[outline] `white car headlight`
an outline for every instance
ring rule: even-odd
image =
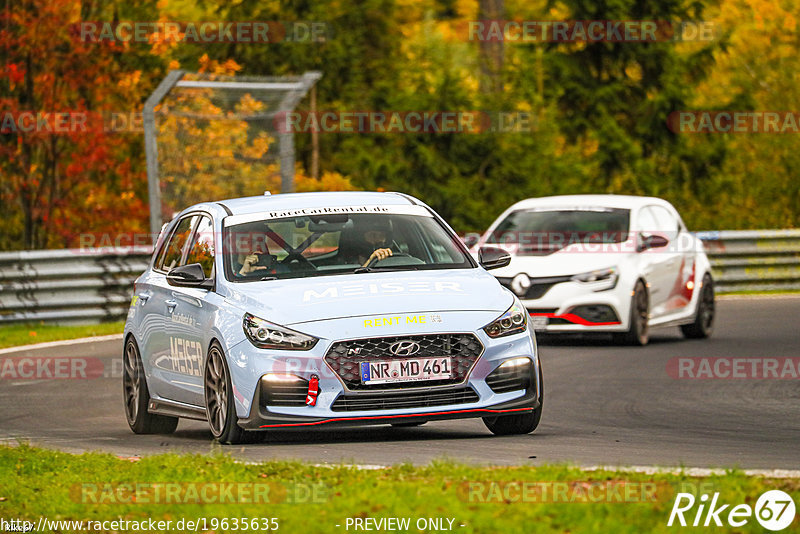
[[[527,326],[527,311],[515,298],[515,303],[502,315],[497,319],[484,327],[483,329],[489,337],[496,338],[519,333],[524,331]]]
[[[286,350],[309,350],[314,347],[318,340],[317,338],[304,334],[259,318],[246,312],[243,322],[243,328],[246,335],[252,344],[259,348]]]
[[[617,267],[612,267],[610,268],[597,270],[579,274],[572,276],[572,281],[589,284],[592,284],[592,289],[595,291],[600,291],[612,289],[616,286],[619,276]]]

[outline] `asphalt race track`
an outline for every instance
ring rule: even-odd
[[[533,464],[568,461],[583,465],[637,465],[800,469],[800,379],[770,380],[737,379],[691,380],[670,378],[666,363],[674,357],[720,357],[759,358],[800,356],[800,297],[720,299],[715,332],[710,340],[686,341],[677,328],[654,331],[650,345],[643,348],[617,347],[604,338],[564,338],[543,340],[540,345],[546,388],[545,410],[540,428],[532,435],[493,438],[479,419],[432,423],[416,428],[377,427],[275,431],[264,444],[223,448],[243,459],[297,458],[322,463],[352,462],[380,466],[403,461],[422,463],[445,457],[464,462],[503,464]],[[120,377],[77,380],[0,378],[0,442],[22,441],[69,451],[102,450],[127,457],[172,451],[202,453],[222,448],[213,442],[204,422],[182,421],[173,436],[137,436],[130,432],[123,413]],[[108,372],[118,368],[122,342],[117,340],[0,355],[0,359],[22,355],[99,357]]]

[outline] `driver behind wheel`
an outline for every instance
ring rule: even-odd
[[[373,251],[362,263],[362,266],[367,266],[370,262],[382,260],[393,255],[390,236],[391,229],[388,223],[375,226],[365,231],[363,235],[365,241]],[[361,257],[358,259],[361,261]]]
[[[236,261],[242,266],[237,273],[241,275],[246,275],[258,271],[270,271],[274,274],[277,261],[277,257],[266,252],[255,251],[247,255],[241,253]]]
[[[255,223],[245,227],[241,230],[230,236],[228,246],[232,253],[231,264],[233,272],[240,277],[257,273],[264,275],[273,274],[283,269],[276,255],[271,254],[268,242],[269,238],[263,229],[263,223]]]
[[[351,230],[357,230],[351,234],[346,246],[344,241],[340,241],[340,251],[347,263],[357,263],[365,267],[372,262],[380,261],[393,255],[392,246],[392,229],[391,222],[387,220],[376,220],[372,217],[368,224],[365,220],[362,225],[357,225]]]

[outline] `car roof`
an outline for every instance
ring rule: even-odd
[[[576,207],[601,207],[625,209],[634,209],[643,206],[653,204],[672,207],[667,201],[656,197],[606,194],[602,195],[566,195],[531,198],[515,203],[509,210],[552,207],[561,207],[565,208]]]
[[[238,215],[258,213],[270,210],[285,210],[309,208],[369,205],[412,205],[423,204],[410,196],[400,193],[390,192],[338,191],[336,192],[316,192],[294,193],[255,196],[221,200],[214,203],[224,206],[232,215]]]

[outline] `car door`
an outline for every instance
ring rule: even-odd
[[[681,231],[686,231],[679,220],[678,216],[663,206],[654,205],[650,207],[655,217],[658,229],[670,242],[668,246],[660,249],[663,259],[666,279],[665,284],[668,288],[664,301],[663,308],[658,310],[660,315],[668,315],[679,311],[690,302],[693,285],[689,288],[686,284],[693,278],[694,262],[693,251],[686,249],[680,236]]]
[[[636,239],[638,252],[640,260],[640,269],[648,285],[650,304],[650,315],[652,319],[663,315],[665,307],[674,279],[672,273],[674,269],[672,265],[674,260],[673,255],[668,252],[669,246],[663,247],[648,247],[647,242],[654,236],[663,235],[651,205],[640,208],[637,217],[637,232]]]
[[[173,400],[197,406],[204,406],[203,368],[214,318],[214,306],[208,289],[184,287],[171,287],[171,300],[167,309],[167,330],[169,330],[170,358],[172,364]],[[202,267],[206,278],[214,280],[215,275],[214,260],[216,251],[214,226],[210,215],[200,215],[188,245],[186,255],[180,265],[199,263]]]
[[[186,374],[179,371],[176,355],[173,351],[176,345],[176,338],[182,338],[183,333],[173,321],[173,314],[177,306],[174,287],[169,285],[166,280],[166,274],[173,268],[182,264],[188,249],[192,233],[200,218],[200,214],[188,214],[180,219],[174,226],[163,251],[157,259],[147,288],[148,296],[146,305],[149,313],[153,318],[149,329],[144,334],[148,337],[147,350],[149,377],[148,383],[151,395],[162,399],[180,400],[182,388],[179,384]]]
[[[174,225],[169,224],[163,229],[158,241],[155,254],[150,267],[136,282],[134,299],[132,311],[136,319],[136,329],[139,339],[141,356],[148,378],[151,374],[152,364],[150,356],[154,353],[154,346],[158,344],[156,337],[164,331],[163,306],[156,306],[152,297],[162,275],[155,269],[162,263]],[[150,384],[152,394],[154,385]]]

